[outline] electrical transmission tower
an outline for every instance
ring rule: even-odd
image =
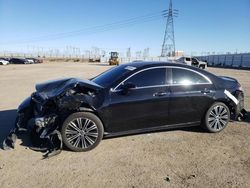
[[[170,0],[169,5],[169,9],[165,11],[164,16],[165,18],[166,16],[167,20],[164,37],[162,47],[161,56],[164,57],[168,57],[166,56],[172,57],[170,56],[175,56],[175,43],[174,26],[174,20],[173,18],[178,16],[178,10],[174,9],[172,9],[172,0]]]

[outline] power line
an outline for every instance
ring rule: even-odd
[[[45,36],[38,37],[24,40],[17,41],[12,43],[11,42],[5,43],[8,44],[15,44],[30,43],[44,41],[56,40],[58,39],[65,38],[82,35],[89,35],[108,31],[117,29],[121,29],[127,27],[133,26],[139,24],[161,19],[166,15],[166,10],[162,11],[160,11],[153,13],[124,20],[107,24],[96,26],[86,28],[78,30],[68,32],[53,34]]]

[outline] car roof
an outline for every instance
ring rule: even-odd
[[[136,67],[138,69],[146,68],[151,67],[164,66],[168,66],[185,67],[191,69],[193,69],[193,67],[188,65],[183,64],[175,62],[176,63],[171,62],[167,62],[155,61],[137,61],[135,62],[128,63],[124,64],[121,65],[125,66],[129,66]]]
[[[217,77],[217,76],[205,70],[192,66],[181,63],[175,62],[171,62],[165,61],[167,62],[155,61],[137,61],[139,62],[134,62],[122,64],[125,68],[127,66],[134,67],[138,70],[139,70],[152,67],[164,66],[177,67],[181,67],[193,70],[197,72],[199,72],[209,77],[209,78],[213,78],[216,79]]]
[[[17,58],[13,57],[15,58],[11,58],[11,60],[27,60],[24,58]]]

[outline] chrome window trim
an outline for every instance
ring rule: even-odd
[[[141,87],[131,88],[131,90],[143,89],[148,88],[162,87],[167,86],[171,86],[169,85],[155,85],[153,86],[145,86]],[[113,92],[118,92],[122,90],[118,89],[119,90],[111,88],[112,93]]]
[[[119,86],[121,85],[130,78],[137,74],[138,74],[144,71],[154,69],[161,68],[165,68],[168,66],[158,66],[156,67],[151,67],[140,70],[134,73],[125,79],[116,86],[113,90],[114,91],[116,91]],[[142,86],[145,87],[160,87],[157,85],[153,85],[155,86]],[[137,87],[133,89],[141,88],[143,87]]]
[[[192,85],[201,85],[208,84],[212,84],[211,80],[206,76],[199,72],[194,70],[183,67],[175,67],[173,66],[170,68],[174,69],[172,68],[181,69],[185,69],[189,71],[191,71],[197,74],[198,74],[204,78],[209,82],[207,83],[199,83],[189,84]],[[175,84],[171,83],[171,85],[186,85],[184,84]]]
[[[140,89],[151,88],[157,87],[172,86],[184,86],[199,85],[212,84],[211,80],[206,76],[199,72],[185,67],[168,66],[159,66],[155,67],[151,67],[143,69],[134,73],[119,83],[115,88],[111,88],[110,91],[113,92],[117,92],[121,90],[117,90],[117,88],[130,78],[137,74],[139,74],[141,72],[152,69],[163,68],[171,68],[182,69],[194,72],[197,74],[198,74],[204,78],[209,82],[207,83],[198,83],[186,85],[184,84],[172,84],[174,83],[161,85],[146,86],[133,88],[132,90]]]

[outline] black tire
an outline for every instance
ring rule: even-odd
[[[91,150],[95,148],[100,142],[102,140],[104,131],[102,122],[101,121],[95,114],[87,112],[76,112],[78,113],[74,113],[67,117],[62,126],[61,131],[63,142],[67,148],[68,148],[73,151],[79,152],[83,152]]]
[[[229,109],[224,103],[220,102],[215,102],[207,111],[204,118],[203,123],[203,128],[207,131],[211,133],[216,133],[222,131],[227,125],[230,119],[230,111]]]
[[[201,69],[205,69],[205,65],[199,65],[200,70]]]

